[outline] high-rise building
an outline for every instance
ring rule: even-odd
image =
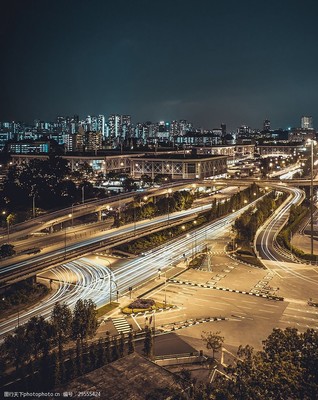
[[[103,115],[99,115],[98,118],[97,126],[97,130],[102,133],[102,136],[104,139],[105,135],[105,116]]]
[[[129,115],[123,115],[113,114],[109,116],[108,121],[108,137],[113,138],[123,137],[124,138],[130,135],[131,125],[131,116]]]
[[[312,116],[302,116],[301,119],[301,128],[304,129],[313,129],[313,120]]]
[[[270,120],[266,119],[265,121],[264,119],[263,126],[263,131],[268,132],[270,131],[271,127]]]

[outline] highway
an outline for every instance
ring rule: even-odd
[[[145,281],[157,277],[159,268],[163,272],[172,265],[183,260],[186,266],[187,261],[206,244],[207,240],[216,239],[226,233],[236,218],[257,200],[251,204],[225,217],[213,222],[190,233],[175,239],[161,247],[149,252],[143,256],[128,261],[116,269],[112,269],[111,265],[103,263],[100,258],[91,259],[83,258],[49,269],[39,276],[53,279],[54,284],[57,289],[41,303],[27,311],[20,312],[0,324],[0,331],[2,336],[11,331],[20,323],[24,322],[35,315],[48,316],[56,302],[65,302],[72,307],[78,299],[90,298],[99,306],[108,303],[110,299],[110,287],[113,300],[117,290],[120,296],[128,292],[129,287],[137,288]],[[143,224],[149,224],[153,221],[143,221]],[[123,227],[123,229],[133,229],[133,227]],[[194,210],[187,210],[186,212],[190,213]]]
[[[291,193],[289,197],[280,208],[276,210],[272,216],[262,227],[257,233],[255,239],[256,249],[261,259],[275,261],[293,261],[293,257],[290,252],[286,251],[279,247],[277,245],[275,241],[277,235],[282,228],[288,221],[290,207],[293,205],[299,205],[304,198],[304,193],[300,189],[294,188],[286,189]]]
[[[276,210],[274,214],[267,222],[257,233],[255,240],[256,249],[264,265],[276,275],[279,283],[276,285],[280,287],[280,294],[288,299],[289,301],[304,305],[307,303],[308,298],[317,298],[318,276],[316,269],[310,264],[297,259],[294,255],[279,246],[276,241],[276,237],[279,231],[287,221],[290,207],[294,204],[299,204],[302,200],[304,196],[303,192],[295,188],[290,188],[291,196],[282,206],[279,210]]]

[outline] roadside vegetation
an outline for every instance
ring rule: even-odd
[[[318,261],[318,256],[314,254],[308,254],[301,250],[291,244],[291,239],[292,235],[296,233],[302,225],[305,219],[309,214],[309,206],[303,205],[296,206],[292,205],[290,209],[290,213],[289,217],[288,222],[284,228],[277,237],[277,242],[283,247],[284,247],[290,251],[297,257],[304,260],[309,261]]]
[[[6,311],[10,309],[10,312],[14,312],[14,308],[20,308],[21,304],[24,308],[42,299],[48,294],[49,290],[45,285],[39,283],[35,283],[28,281],[22,281],[12,285],[9,290],[3,291],[0,297],[0,319]]]
[[[96,306],[91,300],[77,300],[73,311],[65,304],[56,304],[48,320],[41,316],[32,317],[26,324],[18,326],[13,333],[6,336],[0,347],[0,380],[2,385],[11,381],[11,390],[37,391],[46,390],[61,382],[82,374],[92,367],[96,367],[92,360],[98,364],[97,359],[90,353],[94,350],[88,344],[88,339],[92,338],[96,333],[98,326]],[[97,343],[95,343],[94,354],[97,354]]]
[[[264,192],[254,182],[251,186],[235,194],[226,200],[218,201],[214,199],[211,205],[211,210],[203,212],[195,220],[166,228],[162,230],[126,243],[115,248],[128,253],[138,254],[161,245],[174,238],[196,229],[211,221],[229,214],[243,207],[262,196]],[[179,211],[191,207],[194,198],[190,192],[186,191],[174,193],[178,201],[173,197],[164,197],[158,200],[157,204],[159,215],[169,212]],[[121,217],[121,221],[127,221],[126,214],[128,210],[128,221],[132,223],[134,215],[134,208],[129,209],[123,212]],[[139,207],[139,218],[142,219],[142,207],[149,205],[148,203],[143,206]],[[162,205],[159,208],[158,203]],[[153,208],[152,202],[150,207]]]
[[[34,201],[36,213],[67,206],[81,200],[84,191],[86,199],[105,196],[105,190],[95,188],[90,181],[94,175],[94,171],[90,165],[83,165],[80,170],[73,173],[68,165],[67,161],[56,155],[52,154],[47,160],[43,160],[35,159],[22,166],[11,166],[4,180],[0,190],[0,224],[4,227],[23,221],[32,217]]]
[[[285,330],[274,329],[267,339],[263,341],[263,347],[261,351],[255,351],[251,346],[239,347],[236,359],[233,364],[224,368],[223,374],[215,374],[215,378],[212,383],[203,383],[193,378],[189,371],[183,370],[178,374],[184,381],[184,386],[188,389],[181,393],[172,387],[163,387],[154,391],[147,396],[147,400],[162,400],[168,398],[172,400],[197,400],[201,399],[218,400],[262,400],[266,399],[277,400],[287,399],[294,400],[304,399],[309,400],[318,399],[318,372],[316,367],[318,362],[318,333],[312,329],[307,329],[303,334],[294,328],[286,328]],[[202,338],[213,353],[221,347],[224,339],[218,333],[205,332]]]
[[[18,326],[13,333],[6,336],[0,347],[0,386],[12,391],[37,392],[46,391],[59,388],[75,378],[105,365],[134,352],[135,348],[135,334],[131,330],[127,335],[123,334],[112,336],[107,331],[104,337],[96,339],[96,333],[98,325],[96,305],[90,300],[77,300],[73,311],[65,304],[56,303],[49,319],[45,319],[41,316],[31,318],[26,324]],[[153,330],[146,325],[144,333],[142,353],[147,357],[153,358]]]
[[[258,260],[254,251],[253,242],[256,233],[259,227],[268,219],[275,209],[279,207],[287,197],[287,195],[280,192],[273,191],[265,195],[255,206],[250,208],[237,218],[233,226],[235,237],[232,242],[232,251],[236,251],[236,258],[243,261],[259,267],[263,267],[263,264]]]

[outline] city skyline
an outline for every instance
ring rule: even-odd
[[[17,0],[5,2],[4,13],[7,17],[0,29],[3,59],[0,69],[1,105],[0,120],[19,120],[29,122],[37,118],[52,120],[58,115],[92,115],[117,113],[134,115],[134,121],[186,119],[205,129],[217,127],[224,121],[231,131],[243,123],[258,128],[267,117],[275,127],[299,126],[300,115],[311,115],[315,121],[318,116],[315,108],[318,98],[315,62],[318,58],[316,47],[315,17],[318,7],[314,1],[252,2],[246,0],[238,3],[231,0],[220,4],[203,0],[195,3],[191,1],[156,2],[138,1],[132,3],[124,0],[116,3],[96,1],[34,1],[30,3]]]

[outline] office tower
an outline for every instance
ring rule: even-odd
[[[108,137],[115,138],[121,137],[125,138],[125,137],[129,136],[131,129],[131,116],[129,115],[125,115],[113,114],[109,116],[108,121]]]
[[[103,115],[99,115],[98,118],[97,126],[97,130],[102,133],[102,136],[104,139],[105,135],[105,116]]]
[[[304,129],[313,129],[313,120],[312,116],[302,116],[301,119],[301,128]]]
[[[263,131],[269,132],[271,128],[270,122],[267,118],[265,121],[264,119],[263,127]]]
[[[227,124],[223,123],[221,125],[222,136],[225,136],[226,134],[226,125]]]

